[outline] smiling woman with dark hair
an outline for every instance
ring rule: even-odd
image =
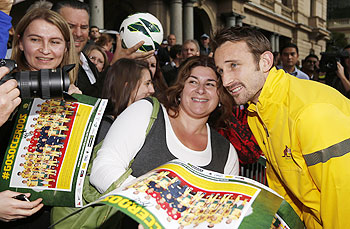
[[[156,119],[146,138],[145,134],[153,108],[153,103],[145,99],[133,103],[120,114],[111,127],[96,158],[93,162],[92,171],[89,181],[102,193],[125,172],[129,165],[130,161],[134,160],[131,167],[133,172],[127,180],[137,177],[164,163],[176,158],[213,171],[229,174],[238,175],[238,160],[236,150],[228,141],[209,126],[207,122],[213,111],[219,112],[219,120],[222,120],[221,115],[227,111],[231,112],[231,108],[226,99],[230,96],[224,91],[222,83],[215,70],[215,66],[212,58],[196,56],[188,59],[180,69],[178,79],[174,86],[168,89],[169,96],[161,99],[161,105]]]

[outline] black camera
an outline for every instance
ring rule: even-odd
[[[15,61],[8,59],[0,59],[0,67],[5,66],[10,69],[10,73],[4,76],[0,81],[0,85],[11,79],[15,79],[18,83],[18,87],[20,91],[20,98],[40,98],[44,99],[57,98],[64,98],[70,84],[69,73],[75,66],[75,64],[67,65],[62,68],[52,69],[42,69],[38,71],[27,71],[13,72],[11,71],[17,67]]]
[[[322,55],[319,66],[320,70],[319,71],[321,72],[332,73],[337,71],[337,62],[340,62],[344,67],[344,59],[349,58],[349,53],[346,51],[334,51],[332,52],[322,52],[321,55]]]

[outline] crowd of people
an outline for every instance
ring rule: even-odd
[[[169,34],[159,50],[146,52],[137,52],[143,41],[128,49],[123,48],[118,34],[115,38],[107,34],[101,34],[98,27],[89,25],[89,6],[81,1],[60,1],[53,5],[32,7],[14,28],[11,58],[19,65],[15,71],[53,69],[72,63],[76,66],[69,74],[70,81],[69,94],[78,93],[96,97],[107,98],[109,102],[96,139],[96,144],[103,141],[102,146],[92,164],[90,182],[101,194],[125,172],[132,160],[132,173],[127,180],[133,179],[166,162],[177,158],[206,169],[233,175],[239,175],[239,165],[254,164],[262,154],[267,160],[266,170],[269,187],[285,198],[302,220],[307,228],[347,228],[350,224],[347,215],[350,210],[350,202],[347,196],[350,190],[349,182],[350,172],[347,168],[350,158],[350,102],[346,97],[350,91],[350,46],[345,47],[344,51],[348,53],[337,65],[329,88],[330,72],[322,72],[318,55],[310,54],[302,62],[302,66],[298,67],[299,51],[295,44],[287,44],[277,53],[272,53],[270,41],[256,29],[247,27],[230,27],[221,29],[212,37],[204,33],[198,40],[187,40],[178,45],[174,34]],[[28,202],[15,199],[20,193],[7,190],[0,193],[0,220],[5,222],[16,221],[17,226],[22,224],[21,218],[31,219],[43,212],[42,198]],[[16,111],[21,102],[17,81],[12,79],[0,85],[0,131],[2,142],[8,142]],[[8,34],[11,27],[11,0],[0,11],[0,59],[6,56]],[[149,134],[145,135],[154,105],[148,97],[152,95],[160,101],[160,110]],[[0,79],[10,71],[5,67],[0,67]],[[0,153],[3,158],[6,145],[2,144]],[[41,221],[41,226],[48,227],[48,221]],[[31,194],[24,193],[29,199]]]

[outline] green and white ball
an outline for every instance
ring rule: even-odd
[[[146,41],[138,50],[144,52],[159,49],[161,43],[163,39],[163,30],[162,26],[160,22],[156,17],[149,13],[137,13],[129,16],[122,22],[120,29],[120,35],[122,42],[122,46],[125,48],[129,48],[141,41]]]

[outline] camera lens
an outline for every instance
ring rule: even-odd
[[[55,69],[44,69],[37,71],[22,71],[8,74],[3,77],[0,81],[0,85],[11,79],[15,79],[18,83],[18,87],[20,90],[21,95],[19,96],[22,98],[43,98],[41,99],[59,98],[60,99],[65,97],[64,92],[68,92],[68,89],[70,84],[69,71],[75,67],[75,64],[71,64]],[[8,67],[12,69],[16,67],[16,63],[12,60],[4,59],[0,59],[0,66],[4,66]]]
[[[69,75],[61,69],[43,69],[39,71],[26,71],[14,73],[15,74],[15,78],[18,82],[18,86],[21,92],[21,98],[40,98],[44,99],[57,98],[63,98],[63,91],[67,92],[70,84]]]

